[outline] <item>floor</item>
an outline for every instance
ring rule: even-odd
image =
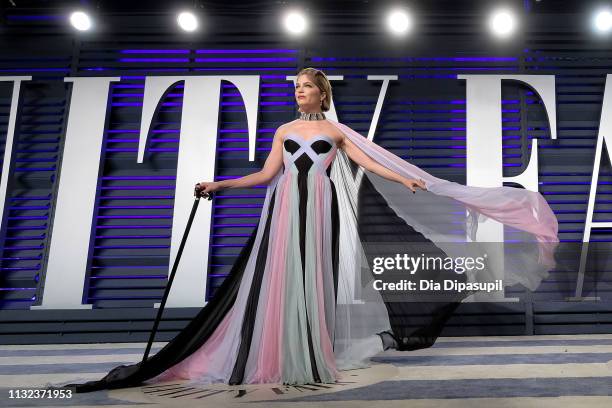
[[[217,385],[196,387],[183,385],[178,381],[142,387],[73,395],[70,399],[13,398],[17,390],[33,389],[68,381],[84,381],[99,378],[116,365],[139,361],[144,350],[144,344],[14,345],[0,346],[0,406],[7,407],[133,407],[140,406],[181,408],[211,406],[218,408],[229,406],[270,407],[369,407],[432,407],[612,407],[612,334],[606,335],[440,338],[433,348],[412,352],[384,352],[375,357],[370,368],[343,372],[342,382],[330,385],[285,386],[272,384],[244,386]],[[152,354],[164,344],[155,343]]]

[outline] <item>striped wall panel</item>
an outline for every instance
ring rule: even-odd
[[[314,35],[304,42],[282,38],[274,14],[264,7],[257,11],[217,7],[204,35],[193,39],[176,33],[169,14],[160,8],[148,14],[120,12],[101,13],[105,24],[99,34],[76,37],[64,24],[60,10],[31,5],[29,10],[5,11],[4,21],[14,40],[6,44],[0,63],[1,75],[33,75],[34,81],[24,86],[17,135],[16,170],[11,176],[8,229],[3,245],[0,316],[19,316],[39,301],[52,222],[55,188],[71,87],[61,81],[64,76],[120,76],[122,81],[111,86],[90,262],[83,298],[97,309],[128,309],[147,322],[153,304],[159,302],[167,280],[175,177],[183,89],[180,83],[168,92],[153,123],[149,148],[143,165],[136,162],[144,79],[148,75],[214,74],[261,75],[256,161],[247,161],[247,129],[242,99],[231,83],[223,83],[219,132],[217,136],[217,180],[243,176],[261,168],[267,156],[275,129],[295,116],[292,83],[284,79],[304,66],[316,66],[330,75],[344,75],[344,81],[334,83],[334,98],[340,120],[366,135],[380,90],[380,81],[367,81],[366,75],[398,74],[399,81],[391,81],[375,137],[377,143],[439,177],[465,183],[465,84],[457,79],[457,74],[555,74],[557,86],[558,139],[553,141],[541,103],[529,88],[507,81],[502,86],[504,175],[513,176],[527,168],[532,138],[538,138],[540,189],[560,220],[560,237],[567,248],[562,254],[563,268],[551,271],[534,294],[519,287],[508,288],[508,296],[519,298],[520,303],[492,306],[470,306],[449,328],[453,334],[582,332],[589,329],[566,318],[578,312],[606,324],[605,312],[610,298],[611,269],[605,257],[611,231],[595,231],[588,269],[585,291],[602,299],[597,306],[578,306],[565,301],[574,292],[605,77],[611,71],[611,52],[604,41],[594,39],[581,22],[587,6],[567,1],[568,13],[554,12],[549,4],[515,1],[521,11],[523,35],[509,44],[500,44],[486,38],[483,2],[437,2],[423,5],[414,36],[406,42],[392,41],[382,31],[373,9],[337,1],[338,9],[313,10]],[[207,298],[215,293],[259,218],[265,186],[222,191],[214,200]],[[605,158],[599,180],[595,220],[611,220],[611,166]],[[0,87],[0,139],[4,142],[10,97],[9,87]],[[46,314],[31,318],[43,322]],[[253,24],[240,24],[247,16]],[[119,332],[127,327],[117,323]]]

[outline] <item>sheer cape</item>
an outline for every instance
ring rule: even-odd
[[[367,366],[369,357],[383,349],[375,333],[391,329],[398,339],[400,351],[430,346],[440,333],[445,323],[464,296],[446,299],[440,302],[421,302],[408,298],[391,301],[372,289],[371,252],[367,245],[373,242],[427,243],[434,252],[450,256],[463,256],[467,250],[477,253],[487,252],[490,275],[503,277],[505,285],[521,284],[532,291],[555,265],[554,252],[558,244],[558,224],[555,215],[541,194],[520,188],[506,187],[487,188],[466,186],[434,176],[369,140],[345,125],[328,119],[335,126],[358,148],[377,163],[405,177],[425,180],[427,190],[414,193],[401,184],[387,180],[357,166],[343,150],[339,150],[333,162],[330,176],[336,188],[340,223],[340,238],[336,314],[325,318],[332,319],[334,355],[339,369],[347,369]],[[64,385],[80,392],[135,386],[160,374],[198,350],[210,337],[234,302],[243,277],[246,262],[257,236],[263,228],[271,197],[282,170],[269,183],[259,222],[217,294],[174,339],[144,363],[117,366],[99,381]],[[477,242],[478,230],[485,223],[501,223],[512,233],[513,241],[521,243],[521,253],[516,253],[516,247],[502,242]],[[412,311],[419,310],[424,317],[415,321],[406,320],[405,310]],[[463,275],[462,280],[472,280],[480,278]]]
[[[372,250],[366,250],[372,241],[399,248],[406,244],[425,242],[430,253],[459,257],[469,254],[488,256],[486,276],[502,278],[505,286],[519,284],[534,291],[555,265],[555,250],[558,245],[558,222],[551,208],[540,193],[513,187],[472,187],[436,177],[369,140],[344,124],[329,120],[358,148],[377,163],[405,177],[425,180],[427,191],[418,190],[415,194],[403,185],[383,178],[360,168],[355,171],[350,159],[343,150],[338,152],[331,177],[338,189],[340,220],[342,227],[340,242],[341,264],[338,289],[335,350],[340,368],[354,366],[363,356],[357,345],[371,333],[382,329],[384,325],[390,326],[398,339],[400,349],[416,349],[431,345],[460,301],[469,295],[456,294],[440,298],[436,301],[422,302],[417,297],[403,296],[394,301],[384,298],[371,288],[372,277],[358,269],[371,270]],[[379,219],[386,224],[394,226],[391,231],[384,231],[381,238],[368,233],[368,215],[372,212],[366,210],[368,194],[376,196],[375,204],[378,209],[388,206],[394,214]],[[478,231],[484,222],[490,232],[492,224],[505,225],[506,235],[511,237],[512,243],[504,242],[504,236],[494,242],[495,234],[484,235],[484,241],[477,240]],[[487,277],[466,275],[459,277],[466,281],[481,281]],[[406,322],[406,315],[426,315],[427,317]]]

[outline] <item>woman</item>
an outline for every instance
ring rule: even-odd
[[[193,383],[225,382],[231,384],[274,382],[297,384],[338,381],[341,369],[363,367],[368,357],[388,348],[408,350],[431,346],[461,298],[448,299],[445,303],[425,302],[415,303],[386,301],[368,285],[370,277],[361,273],[371,265],[372,253],[367,250],[369,244],[389,241],[423,244],[429,252],[441,256],[463,254],[452,244],[457,237],[470,236],[474,242],[477,226],[486,216],[522,232],[536,250],[521,257],[520,265],[510,265],[515,280],[528,286],[538,282],[533,276],[554,266],[552,255],[557,243],[557,221],[549,206],[539,193],[509,187],[491,188],[468,187],[435,177],[408,163],[342,124],[326,119],[323,112],[329,110],[332,94],[330,83],[321,71],[307,67],[298,73],[294,92],[301,117],[279,127],[274,136],[271,151],[261,171],[237,179],[195,184],[196,194],[206,195],[223,189],[268,184],[267,191],[259,223],[216,295],[182,331],[158,353],[142,363],[117,367],[101,380],[82,384],[69,384],[78,392],[138,385],[147,380],[154,382],[184,378]],[[406,312],[427,307],[429,320],[416,324],[405,321]],[[457,233],[457,221],[463,228]]]

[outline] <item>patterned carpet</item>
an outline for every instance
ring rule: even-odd
[[[370,368],[343,372],[343,380],[336,384],[293,386],[274,384],[242,386],[213,385],[197,387],[184,385],[179,381],[127,389],[73,395],[69,398],[14,398],[19,395],[27,395],[27,391],[15,391],[40,388],[48,383],[97,379],[117,365],[139,361],[144,350],[144,344],[17,345],[0,347],[0,387],[2,407],[81,407],[133,407],[145,405],[153,407],[199,407],[208,406],[299,407],[432,407],[612,407],[612,335],[441,338],[433,348],[411,352],[384,352],[375,357]],[[152,354],[164,344],[156,343]]]

